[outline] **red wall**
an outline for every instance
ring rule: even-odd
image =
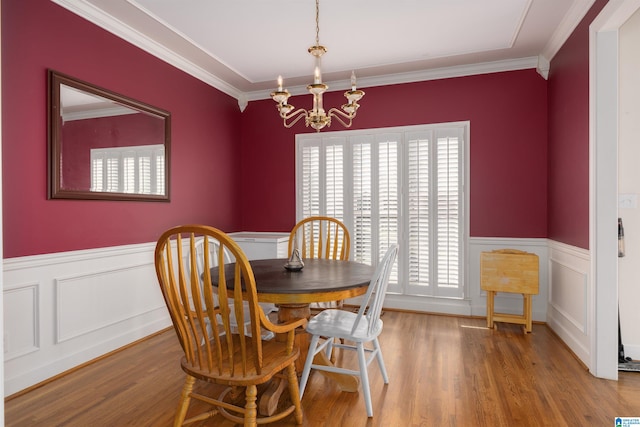
[[[549,78],[549,153],[548,238],[585,249],[589,249],[589,25],[606,4],[607,0],[598,0],[557,54],[551,63]]]
[[[112,35],[48,0],[2,0],[2,92],[3,230],[4,254],[6,258],[45,253],[155,241],[162,231],[171,226],[183,223],[200,222],[214,225],[226,231],[236,230],[238,225],[236,200],[238,173],[240,112],[236,100]],[[73,200],[47,200],[47,139],[46,112],[47,96],[46,73],[47,67],[169,111],[172,115],[171,176],[171,203]]]
[[[288,130],[283,127],[271,100],[251,101],[244,113],[240,113],[235,100],[46,0],[2,1],[3,180],[4,254],[7,258],[35,254],[154,241],[164,228],[184,222],[205,222],[225,230],[288,231],[295,222],[294,134],[311,131],[299,124]],[[548,83],[533,70],[517,71],[367,89],[353,129],[385,127],[467,120],[471,122],[470,235],[478,237],[547,237],[587,249],[588,243],[588,25],[607,1],[599,0],[553,61]],[[171,203],[55,200],[47,200],[46,117],[46,68],[57,70],[172,112]],[[344,102],[340,91],[325,95],[326,105],[339,105]],[[293,105],[309,106],[309,95],[292,97]],[[343,129],[336,123],[331,131]]]
[[[391,86],[367,88],[353,128],[360,129],[470,120],[470,235],[478,237],[547,237],[547,83],[534,69]],[[261,231],[288,231],[295,224],[295,134],[311,131],[300,123],[290,129],[284,128],[272,100],[250,102],[242,117],[241,214],[243,229]],[[342,92],[332,92],[325,96],[325,105],[342,105]],[[309,95],[292,97],[290,103],[307,109],[311,101]],[[328,130],[344,130],[337,122]]]

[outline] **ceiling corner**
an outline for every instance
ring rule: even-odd
[[[541,55],[550,62],[577,26],[585,16],[595,2],[595,0],[574,0],[569,10],[543,50]]]

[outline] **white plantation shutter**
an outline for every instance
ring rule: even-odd
[[[301,218],[320,215],[320,144],[316,145],[304,146],[298,153],[297,157],[299,166],[297,167],[298,173],[302,172],[302,176],[297,180],[298,184],[298,192],[303,196],[300,198],[300,206],[302,207]]]
[[[122,192],[127,193],[136,193],[136,170],[135,153],[129,151],[124,153],[122,160],[123,164],[123,185]]]
[[[340,220],[344,220],[344,144],[342,140],[332,140],[325,145],[325,152],[326,158],[324,162],[325,168],[325,182],[324,186],[325,200],[325,208],[323,214],[324,215],[336,218]]]
[[[352,241],[353,260],[369,264],[372,264],[373,233],[372,230],[373,198],[372,183],[372,138],[369,136],[356,136],[351,140],[352,158],[352,171],[353,181],[352,186],[353,216],[351,224],[349,228]]]
[[[121,192],[120,185],[121,180],[120,173],[120,161],[119,157],[111,154],[106,158],[106,166],[105,170],[106,174],[105,181],[105,191],[110,192]]]
[[[138,186],[138,193],[145,194],[151,194],[152,190],[151,183],[152,183],[151,176],[152,173],[151,168],[151,153],[146,153],[138,157],[138,172],[136,182]]]
[[[154,152],[155,165],[155,169],[152,168],[153,172],[152,176],[154,177],[153,181],[155,181],[155,194],[165,194],[165,165],[164,146],[160,147],[162,148],[157,148]]]
[[[390,245],[399,241],[399,222],[400,218],[399,209],[400,190],[399,185],[399,157],[401,134],[387,134],[378,136],[377,147],[378,156],[377,179],[377,190],[378,211],[377,215],[378,229],[376,243],[377,253],[376,262],[382,258]],[[397,263],[394,263],[389,281],[389,291],[397,291],[398,281]]]
[[[407,256],[408,268],[407,274],[408,284],[415,294],[431,294],[429,287],[431,283],[430,276],[431,268],[430,264],[431,244],[431,207],[430,150],[431,132],[411,133],[408,138],[407,175],[408,182],[407,191],[407,220],[408,234]]]
[[[461,236],[462,177],[462,132],[455,128],[443,128],[407,134],[407,176],[408,276],[407,286],[411,294],[455,297],[459,295],[462,285],[461,280]]]
[[[351,234],[351,259],[376,265],[390,244],[397,242],[400,246],[399,255],[390,280],[389,292],[413,295],[460,298],[464,296],[463,269],[464,201],[464,148],[469,123],[416,126],[381,130],[347,131],[296,136],[296,211],[298,220],[311,215],[325,215],[337,217],[345,222]]]
[[[460,222],[461,193],[460,188],[460,143],[461,137],[457,136],[453,130],[439,130],[437,134],[436,144],[437,162],[437,188],[436,192],[437,198],[437,253],[438,285],[440,289],[452,288],[457,289],[460,285]],[[443,289],[442,293],[447,293]]]
[[[100,192],[104,191],[104,174],[105,160],[106,156],[104,152],[98,153],[94,153],[92,150],[91,155],[91,191],[96,191]]]

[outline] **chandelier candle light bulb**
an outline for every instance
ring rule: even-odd
[[[316,43],[307,50],[315,59],[314,79],[312,84],[308,85],[307,89],[313,97],[313,106],[311,110],[299,109],[294,111],[295,106],[288,104],[289,92],[283,88],[282,75],[277,78],[278,90],[271,93],[271,97],[277,104],[277,108],[286,128],[290,128],[303,117],[305,118],[305,126],[310,126],[318,132],[326,126],[330,126],[333,118],[347,128],[351,127],[353,119],[359,107],[358,101],[366,94],[361,90],[357,90],[355,71],[351,73],[351,90],[344,93],[348,102],[342,105],[342,109],[332,108],[327,111],[323,109],[322,95],[330,87],[322,82],[321,69],[321,56],[327,52],[327,48],[319,44],[319,0],[316,0]]]

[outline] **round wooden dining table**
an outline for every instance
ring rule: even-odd
[[[278,321],[283,323],[293,319],[310,318],[310,303],[315,302],[326,302],[342,300],[362,295],[367,291],[371,278],[374,272],[374,267],[366,264],[351,261],[320,259],[304,259],[304,269],[297,271],[292,271],[285,269],[286,259],[264,259],[249,261],[254,275],[259,302],[275,303],[278,307]],[[297,368],[300,372],[305,362],[308,342],[300,342],[307,338],[303,333],[297,342],[300,347],[301,355]],[[226,264],[226,275],[229,286],[233,287],[233,264]]]
[[[304,259],[304,269],[297,271],[290,271],[284,268],[288,259],[264,259],[249,261],[254,275],[259,302],[275,303],[278,307],[278,322],[284,323],[290,320],[310,317],[310,303],[315,302],[326,302],[342,300],[363,295],[367,290],[375,269],[369,265],[351,261],[320,259]],[[263,396],[260,401],[260,411],[266,415],[272,412],[283,389],[285,382],[276,383]],[[300,350],[300,356],[296,363],[296,372],[301,373],[306,360],[309,344],[309,335],[302,329],[296,336],[296,343]],[[358,378],[329,372],[322,373],[334,379],[343,391],[357,391],[359,382]],[[321,351],[314,359],[314,363],[332,364]],[[227,281],[232,286],[233,265],[227,265]]]
[[[365,294],[374,271],[373,267],[366,264],[350,261],[319,259],[304,259],[304,267],[299,271],[290,271],[285,268],[286,259],[266,259],[249,261],[254,274],[259,301],[270,302],[281,305],[298,304],[308,304],[312,302],[323,302],[340,300]]]

